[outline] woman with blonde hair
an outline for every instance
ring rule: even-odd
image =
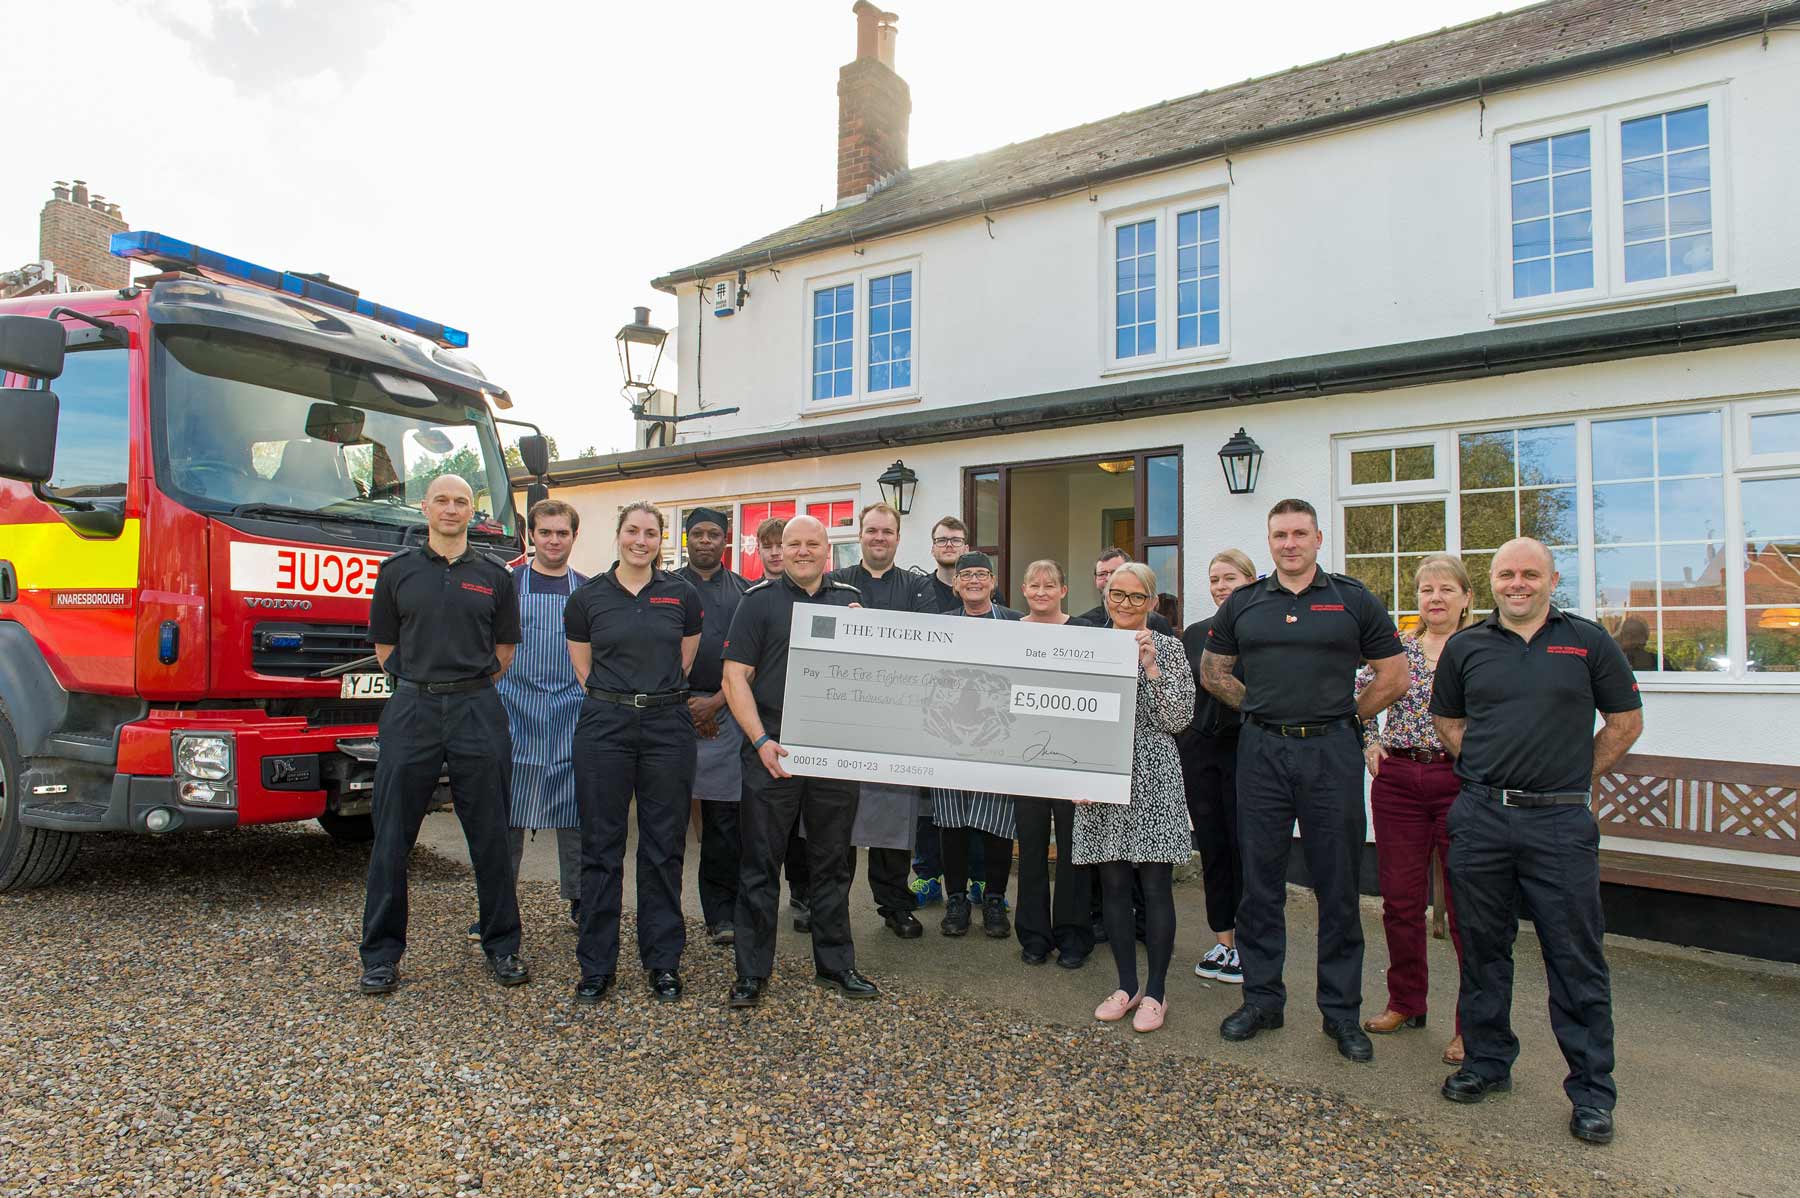
[[[1436,666],[1445,643],[1455,633],[1475,622],[1472,587],[1465,567],[1455,555],[1435,554],[1420,559],[1415,573],[1419,624],[1401,636],[1409,669],[1409,689],[1383,716],[1379,732],[1372,720],[1363,728],[1365,759],[1372,781],[1371,796],[1384,927],[1389,952],[1388,1003],[1382,1014],[1364,1021],[1365,1030],[1380,1035],[1425,1026],[1428,989],[1425,916],[1432,852],[1447,863],[1449,852],[1447,815],[1460,787],[1452,762],[1437,734],[1429,709]],[[1460,960],[1462,943],[1447,891],[1441,898],[1447,907],[1450,935]],[[1460,1030],[1443,1053],[1445,1063],[1460,1064],[1464,1058]],[[1373,673],[1365,666],[1356,680],[1359,694]]]

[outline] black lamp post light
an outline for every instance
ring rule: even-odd
[[[1254,492],[1263,457],[1263,449],[1241,427],[1218,452],[1229,493],[1234,494],[1250,494]]]
[[[917,474],[898,459],[877,480],[883,500],[903,516],[910,514],[917,483]]]
[[[631,323],[621,327],[615,338],[624,385],[622,389],[635,419],[662,425],[739,412],[739,407],[711,408],[682,415],[672,412],[665,414],[649,412],[649,405],[656,392],[654,380],[669,335],[667,331],[650,323],[649,307],[637,306]]]

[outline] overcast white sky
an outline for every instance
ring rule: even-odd
[[[851,0],[565,4],[441,0],[0,0],[9,110],[0,178],[0,269],[36,259],[37,216],[53,180],[79,178],[121,206],[132,228],[158,230],[278,268],[326,271],[378,301],[471,331],[471,355],[517,398],[516,415],[542,423],[567,457],[583,447],[627,448],[632,438],[611,337],[641,303],[666,327],[674,322],[674,298],[652,291],[649,279],[800,220],[835,198],[836,72],[855,53]],[[1056,0],[891,0],[900,17],[896,66],[913,90],[912,163],[959,157],[1154,102],[1520,6],[1517,0],[1287,0],[1150,0],[1102,5]]]

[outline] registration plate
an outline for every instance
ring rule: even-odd
[[[385,699],[393,695],[393,677],[385,673],[361,673],[344,675],[340,680],[340,697],[346,699]]]

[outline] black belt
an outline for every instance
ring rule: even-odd
[[[1590,806],[1592,794],[1588,791],[1537,792],[1490,787],[1482,784],[1465,782],[1464,788],[1485,798],[1499,802],[1505,806],[1519,808],[1538,808],[1560,806]]]
[[[635,694],[611,692],[590,686],[585,688],[589,696],[623,706],[641,709],[658,708],[686,702],[689,696],[689,690],[670,691],[652,694],[640,693]]]
[[[482,676],[477,678],[440,682],[419,682],[403,679],[395,681],[396,690],[411,691],[435,695],[469,692],[493,686],[492,677]]]
[[[1408,759],[1421,764],[1436,764],[1449,762],[1451,758],[1446,752],[1410,746],[1383,746],[1389,755]]]
[[[1321,736],[1349,722],[1349,716],[1318,723],[1284,724],[1265,720],[1251,715],[1250,721],[1267,731],[1283,737],[1304,738]]]

